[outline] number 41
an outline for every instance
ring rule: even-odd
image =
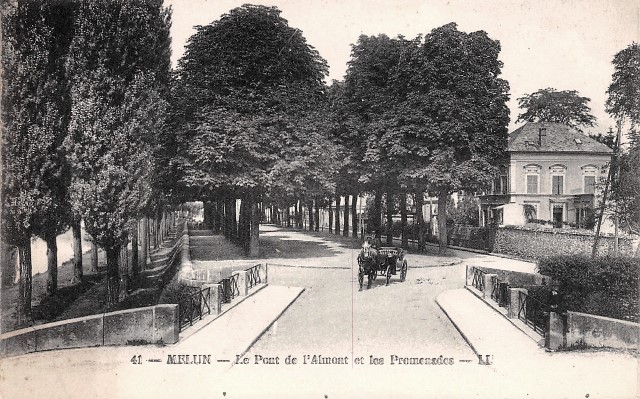
[[[142,355],[134,355],[130,360],[132,364],[140,364],[142,363],[141,356]]]

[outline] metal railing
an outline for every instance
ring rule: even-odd
[[[194,287],[193,292],[182,298],[179,303],[179,309],[180,331],[187,326],[193,326],[194,321],[201,320],[203,316],[211,313],[210,305],[209,305],[211,294],[210,287],[199,289]]]
[[[472,286],[482,292],[484,291],[484,278],[485,272],[475,267],[473,269],[473,277]]]
[[[240,295],[239,287],[238,285],[239,275],[235,274],[227,278],[222,279],[219,283],[222,287],[222,291],[221,300],[222,303],[229,303],[236,297]]]
[[[491,298],[501,307],[507,307],[510,302],[509,288],[509,284],[500,280],[497,276],[492,276],[492,287]]]
[[[548,330],[549,324],[549,316],[547,310],[548,306],[541,301],[531,296],[524,292],[519,292],[519,302],[520,304],[518,312],[518,318],[534,329],[538,333],[544,336]]]
[[[261,266],[262,265],[258,264],[246,269],[247,275],[247,279],[248,289],[250,289],[261,283],[262,281],[260,273],[260,268]]]

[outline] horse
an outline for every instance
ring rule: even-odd
[[[357,259],[359,268],[358,275],[359,289],[361,292],[363,285],[364,275],[368,275],[367,288],[369,289],[380,265],[380,260],[379,253],[369,242],[365,241],[363,244]]]

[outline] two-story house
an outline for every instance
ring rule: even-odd
[[[527,123],[509,135],[508,148],[509,162],[501,167],[500,176],[494,180],[492,194],[481,196],[480,214],[482,226],[494,223],[501,225],[521,225],[533,221],[549,221],[556,227],[568,225],[585,226],[596,205],[597,183],[606,179],[608,166],[613,152],[610,148],[567,126],[556,123]]]

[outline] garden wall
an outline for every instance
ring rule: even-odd
[[[584,346],[593,347],[603,347],[638,350],[640,331],[640,324],[627,321],[609,318],[601,316],[569,311],[567,312],[566,341],[566,347]]]
[[[591,255],[594,239],[594,234],[589,232],[567,231],[559,229],[534,228],[513,226],[498,227],[492,252],[521,258],[536,260],[555,255],[580,254]],[[612,254],[614,247],[614,238],[609,236],[601,236],[599,240],[598,255]],[[633,242],[631,238],[621,237],[619,241],[620,255],[633,255]]]

